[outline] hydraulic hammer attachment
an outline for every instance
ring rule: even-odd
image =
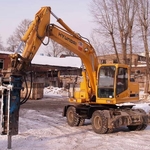
[[[20,91],[22,87],[22,82],[21,77],[15,76],[10,76],[10,78],[3,78],[2,81],[2,93],[1,110],[1,134],[10,136],[13,135],[17,135],[18,133],[18,123],[19,117],[20,99]]]

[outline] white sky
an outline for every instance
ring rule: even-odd
[[[50,6],[52,9],[53,13],[63,20],[70,28],[76,32],[80,33],[83,36],[89,38],[92,28],[93,24],[92,21],[92,17],[90,14],[89,7],[90,9],[90,4],[92,0],[28,0],[30,1],[24,0],[0,0],[0,35],[2,39],[4,46],[6,45],[6,41],[10,35],[12,35],[16,28],[24,19],[28,19],[33,20],[35,15],[40,9],[43,6]]]

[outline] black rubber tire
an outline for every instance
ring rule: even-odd
[[[83,126],[84,125],[85,119],[83,118],[79,118],[79,122],[78,126]]]
[[[147,129],[145,128],[149,125],[146,124],[142,124],[140,130],[142,130]],[[145,114],[146,114],[145,110],[142,109],[138,109],[139,111]]]
[[[107,133],[111,133],[115,131],[114,130],[113,128],[108,128]]]
[[[99,134],[103,134],[107,133],[108,129],[107,124],[107,119],[104,114],[104,112],[100,110],[97,110],[93,113],[92,118],[92,127],[94,132]]]
[[[147,124],[140,124],[142,125],[131,126],[127,126],[130,131],[137,131],[144,130],[147,126]]]
[[[130,131],[137,131],[144,130],[147,126],[147,124],[140,124],[142,125],[129,126],[127,126]],[[135,109],[138,111],[144,114],[146,114],[146,112],[142,109]]]
[[[147,124],[143,124],[142,126],[141,124],[141,129],[139,130],[145,130],[146,129],[148,125]]]
[[[130,131],[139,131],[141,129],[142,125],[134,125],[136,126],[131,125],[129,126],[127,126]]]
[[[71,126],[78,126],[79,124],[79,120],[80,122],[78,115],[77,117],[76,108],[74,106],[70,106],[67,110],[66,116],[67,118],[67,123]]]

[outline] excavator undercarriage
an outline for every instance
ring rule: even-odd
[[[127,126],[129,130],[134,131],[134,130],[138,131],[140,130],[144,130],[150,122],[150,115],[146,114],[146,112],[142,109],[134,109],[133,106],[135,105],[122,106],[120,106],[114,105],[115,106],[109,105],[69,105],[64,108],[63,116],[65,116],[67,117],[67,121],[70,126],[80,126],[84,124],[85,119],[91,119],[92,127],[95,132],[99,134],[101,134],[113,132],[114,129],[124,126]]]

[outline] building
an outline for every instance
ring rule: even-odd
[[[12,54],[8,52],[2,53],[4,52],[1,53],[0,51],[0,75],[3,68],[5,71],[8,67],[10,63],[9,53],[10,54]]]
[[[109,64],[114,63],[118,63],[117,59],[116,54],[109,54],[111,55],[106,55],[98,56],[99,62],[100,63],[102,64],[111,63]],[[132,65],[136,65],[135,66],[139,64],[141,61],[145,62],[146,61],[146,57],[141,55],[136,54],[132,54],[132,63],[131,61]],[[118,54],[119,56],[120,62],[123,63],[123,55],[122,54]],[[127,58],[127,63],[130,64],[130,60],[131,62],[130,57],[130,56],[128,53]]]
[[[29,68],[32,70],[33,74],[33,82],[36,83],[43,83],[43,86],[49,86],[49,85],[53,86],[62,87],[66,87],[68,83],[72,83],[74,82],[76,77],[81,76],[82,67],[82,63],[79,57],[66,57],[61,58],[44,56],[39,55],[35,55],[35,56],[32,61],[32,68]],[[133,54],[132,59],[132,65],[131,74],[135,76],[133,77],[140,83],[140,87],[144,87],[144,77],[146,70],[145,59],[147,59],[143,56],[137,54]],[[9,56],[10,52],[6,52],[0,51],[0,75],[2,69],[4,70],[8,68],[10,63],[10,59]],[[98,59],[100,64],[110,63],[117,63],[116,55],[105,55],[103,56],[99,56]],[[127,57],[129,63],[130,63],[129,54]],[[122,55],[119,55],[120,58],[122,58]]]
[[[70,57],[62,58],[43,56],[39,55],[35,55],[31,63],[32,63],[31,67],[30,67],[29,71],[32,71],[33,85],[35,88],[39,87],[39,88],[43,87],[48,86],[66,87],[68,84],[68,82],[71,83],[75,82],[75,78],[78,76],[81,76],[81,72],[82,70],[81,68],[82,64],[80,58],[76,57]],[[9,54],[12,54],[9,52],[0,51],[0,75],[2,75],[2,70],[7,70],[10,64],[10,59]],[[28,74],[27,79],[27,81],[30,85],[30,78]]]

